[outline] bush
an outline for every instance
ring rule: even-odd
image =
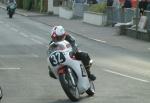
[[[22,1],[23,7],[23,9],[30,10],[32,6],[31,2],[32,4],[32,0],[24,0]],[[21,0],[20,1],[21,3]]]
[[[88,9],[88,11],[99,13],[103,13],[106,12],[107,6],[107,4],[105,3],[101,3],[97,4],[91,4]]]
[[[16,0],[17,4],[17,8],[23,8],[23,1],[19,0]]]

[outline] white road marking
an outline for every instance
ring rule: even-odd
[[[46,48],[49,48],[49,45],[45,45]]]
[[[107,42],[99,39],[92,39],[99,42],[105,43]]]
[[[6,27],[10,27],[10,25],[9,24],[5,24]]]
[[[0,70],[20,70],[22,68],[0,68]]]
[[[20,31],[19,30],[15,28],[11,27],[13,28],[9,28],[12,30],[16,32]]]
[[[0,21],[1,24],[5,22],[1,21]]]
[[[39,44],[43,45],[44,44],[40,41],[33,38],[31,38],[31,40]]]
[[[39,58],[39,56],[35,54],[32,54],[33,57],[38,58]]]
[[[14,58],[18,57],[16,58],[20,57],[18,58],[24,57],[22,58],[27,57],[34,58],[32,57],[37,58],[39,57],[39,56],[35,54],[31,54],[21,55],[17,54],[19,55],[0,55],[0,58]]]
[[[31,35],[36,38],[47,42],[47,40],[41,37],[36,35]]]
[[[143,82],[149,83],[150,81],[138,78],[127,75],[119,73],[119,72],[112,71],[107,69],[103,70],[105,71],[116,75],[118,75],[129,78]]]
[[[28,37],[30,37],[28,35],[22,32],[20,32],[20,36],[21,35],[27,38]]]

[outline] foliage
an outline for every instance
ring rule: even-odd
[[[23,9],[28,9],[29,5],[29,0],[23,0]]]
[[[106,12],[107,6],[107,4],[105,3],[101,3],[97,4],[91,4],[88,9],[88,11],[99,13],[103,13]]]
[[[23,2],[20,0],[16,0],[17,4],[17,8],[23,8]]]
[[[48,1],[46,0],[16,0],[17,4],[19,8],[22,8],[26,10],[31,10],[43,12],[47,12],[48,6]]]

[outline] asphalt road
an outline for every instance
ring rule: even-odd
[[[9,19],[4,10],[0,9],[0,84],[3,89],[4,98],[2,99],[1,103],[72,103],[65,95],[58,81],[53,79],[48,76],[48,72],[46,58],[46,52],[49,41],[49,34],[51,27],[25,17],[16,14],[13,19]],[[149,103],[150,101],[149,96],[150,98],[150,56],[148,52],[134,52],[131,50],[120,47],[107,44],[81,37],[75,34],[72,34],[76,39],[79,46],[83,51],[88,51],[94,61],[92,72],[97,76],[97,80],[95,81],[96,93],[94,97],[89,97],[85,94],[81,96],[81,100],[77,103]]]

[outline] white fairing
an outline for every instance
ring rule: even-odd
[[[55,50],[51,52],[50,52],[49,56],[47,60],[48,60],[48,65],[50,66],[51,70],[55,75],[58,79],[58,75],[57,72],[60,67],[62,67],[62,65],[66,65],[71,67],[76,73],[78,77],[78,86],[77,84],[80,93],[82,93],[86,91],[90,86],[89,80],[87,74],[87,73],[81,61],[77,60],[71,58],[69,54],[72,50],[72,48],[70,44],[66,40],[62,40],[64,41],[61,41],[54,44],[61,46],[60,47],[63,47],[63,49],[61,48],[61,50]],[[62,59],[60,54],[59,53],[59,52],[63,53],[63,54],[65,58],[64,62],[63,59]],[[52,61],[51,62],[49,58],[53,58],[54,62],[53,60],[53,63],[51,63]],[[58,56],[55,57],[59,57],[57,58],[55,58],[54,54]]]

